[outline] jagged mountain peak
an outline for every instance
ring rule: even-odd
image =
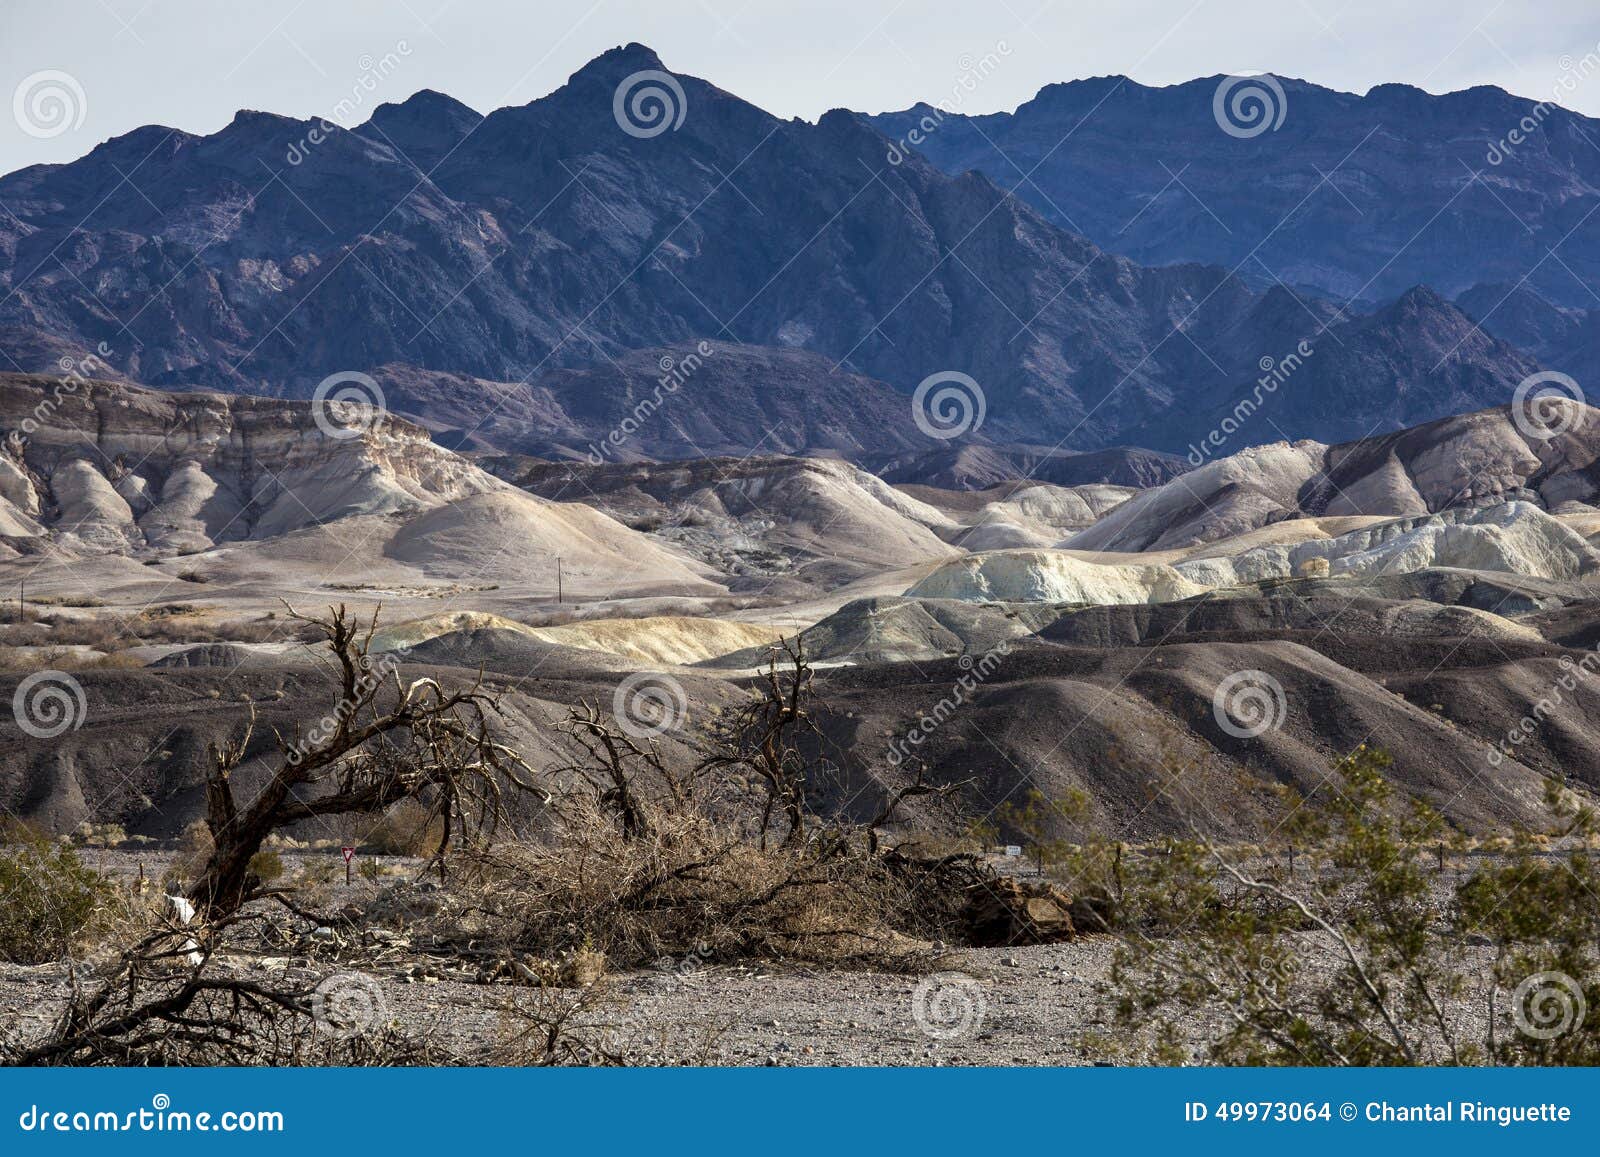
[[[645,70],[670,71],[652,48],[639,42],[631,42],[607,50],[588,62],[572,75],[572,80],[587,77],[612,80],[625,76],[634,71]]]

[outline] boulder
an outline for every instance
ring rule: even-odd
[[[1072,899],[1063,891],[1051,884],[1000,876],[974,885],[970,890],[965,916],[968,940],[975,947],[1000,947],[1059,942],[1073,939],[1077,934],[1071,913]]]

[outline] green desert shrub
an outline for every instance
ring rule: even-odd
[[[1449,872],[1446,863],[1467,844],[1438,811],[1396,788],[1388,754],[1364,746],[1337,762],[1314,802],[1286,796],[1281,833],[1299,849],[1298,863],[1284,866],[1196,835],[1139,864],[1112,976],[1123,1040],[1148,1040],[1157,1060],[1252,1065],[1595,1065],[1600,1061],[1600,937],[1600,873],[1593,856],[1597,820],[1587,805],[1557,782],[1548,783],[1548,831],[1507,834],[1497,850]]]
[[[263,850],[255,854],[249,861],[249,871],[263,882],[269,884],[282,878],[285,873],[285,868],[281,855],[274,850]]]
[[[54,960],[71,949],[108,905],[115,892],[110,881],[83,863],[73,848],[38,835],[12,834],[0,855],[0,958],[12,963],[35,964]]]

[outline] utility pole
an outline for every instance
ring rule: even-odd
[[[558,605],[563,602],[563,587],[562,564],[562,557],[558,555],[556,560],[558,595]]]
[[[25,576],[19,581],[19,599],[18,603],[19,611],[19,623],[26,623],[25,596],[25,591],[26,581]]]

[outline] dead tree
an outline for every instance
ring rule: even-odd
[[[615,816],[625,841],[649,837],[655,830],[653,799],[666,802],[679,811],[687,801],[692,776],[679,774],[668,766],[654,743],[641,744],[617,726],[607,722],[593,704],[585,703],[571,709],[561,728],[586,752],[587,760],[552,769],[552,776],[571,776],[589,785],[596,803]],[[559,810],[558,797],[552,796],[552,806]]]
[[[785,639],[773,648],[769,664],[752,700],[719,732],[717,750],[701,764],[704,770],[739,767],[749,770],[765,789],[760,818],[760,845],[764,851],[773,817],[780,813],[788,823],[783,845],[799,844],[805,834],[808,775],[815,762],[799,748],[804,736],[821,737],[809,707],[812,694],[813,670],[805,657],[802,643]]]
[[[929,784],[926,779],[927,771],[926,764],[919,761],[917,772],[913,781],[889,793],[880,811],[867,825],[869,852],[876,855],[879,850],[879,830],[893,821],[900,806],[909,799],[930,796],[944,798],[977,781],[973,779],[939,785]]]
[[[19,1048],[4,1057],[6,1065],[45,1066],[108,1064],[139,1066],[162,1063],[261,1064],[261,1057],[279,1052],[290,1020],[310,1018],[310,1006],[307,994],[278,991],[252,981],[215,975],[207,968],[215,941],[237,918],[224,918],[208,928],[199,946],[187,938],[187,926],[164,919],[122,953],[103,981],[91,989],[80,987],[74,971],[68,1000],[51,1032],[39,1042]]]
[[[232,913],[260,893],[260,885],[248,866],[268,836],[298,821],[338,815],[378,815],[402,799],[431,795],[444,824],[436,856],[441,864],[455,831],[472,824],[491,827],[503,817],[502,783],[537,791],[521,774],[528,769],[518,755],[492,739],[487,722],[498,704],[475,683],[464,690],[448,691],[428,676],[402,683],[396,662],[369,654],[379,612],[362,628],[341,605],[324,620],[294,615],[322,630],[337,665],[341,685],[333,710],[308,737],[289,740],[279,734],[276,765],[255,797],[241,805],[234,792],[233,774],[246,757],[255,725],[254,711],[241,739],[212,746],[213,768],[207,780],[207,825],[214,844],[205,864],[186,892],[201,914],[212,919]]]

